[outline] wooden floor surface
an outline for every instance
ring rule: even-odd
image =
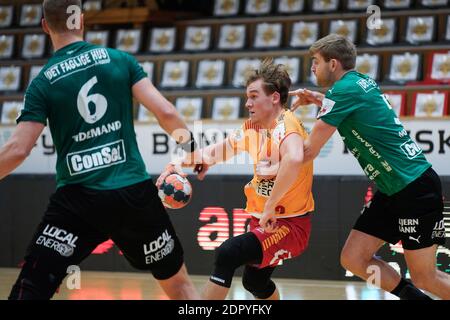
[[[167,298],[150,274],[138,273],[110,272],[82,271],[80,279],[81,289],[67,289],[77,283],[66,278],[60,288],[59,293],[55,294],[54,299],[59,300],[163,300]],[[341,281],[326,281],[291,279],[274,279],[280,292],[281,299],[288,300],[394,300],[399,298],[378,289],[370,288],[363,282]],[[0,299],[7,299],[12,285],[16,279],[20,269],[0,268]],[[227,300],[239,300],[254,299],[251,295],[243,289],[240,277],[235,277]],[[208,278],[207,276],[191,276],[197,289],[201,290]]]

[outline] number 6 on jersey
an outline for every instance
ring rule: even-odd
[[[77,102],[78,111],[82,117],[87,123],[92,124],[96,122],[102,118],[105,114],[107,109],[107,101],[105,97],[99,93],[88,95],[89,92],[92,88],[98,81],[96,75],[82,86],[78,95]],[[89,107],[89,103],[93,103],[95,106],[95,111],[92,115]]]

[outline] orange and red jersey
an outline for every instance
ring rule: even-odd
[[[240,129],[237,130],[231,135],[227,139],[230,144],[235,151],[244,151],[249,153],[254,163],[254,178],[245,186],[244,191],[247,198],[246,211],[256,217],[260,216],[264,209],[265,202],[269,197],[274,185],[279,166],[280,159],[280,147],[287,136],[291,134],[299,134],[305,141],[308,135],[301,122],[289,111],[284,111],[278,118],[274,124],[272,129],[263,129],[257,125],[253,124],[251,120],[247,120]],[[287,218],[302,215],[314,210],[314,202],[312,194],[313,168],[313,163],[311,161],[302,165],[295,182],[277,205],[276,210],[276,218]]]

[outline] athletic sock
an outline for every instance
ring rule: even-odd
[[[391,293],[397,296],[402,300],[433,300],[432,298],[425,294],[411,283],[407,280],[403,278],[402,277],[399,283],[395,289],[391,291]]]

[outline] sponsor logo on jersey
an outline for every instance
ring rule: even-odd
[[[369,152],[376,158],[379,160],[382,158],[378,151],[374,148],[372,144],[365,139],[359,132],[354,129],[352,129],[352,133],[357,140],[365,147],[366,147]]]
[[[368,178],[372,181],[375,180],[376,177],[380,175],[380,171],[375,168],[372,164],[367,164],[365,168],[363,169]]]
[[[44,73],[45,76],[50,82],[52,84],[59,80],[77,72],[79,72],[100,64],[110,63],[110,58],[107,49],[103,48],[97,48],[80,54],[74,57],[69,58],[54,65],[47,69]]]
[[[271,192],[274,186],[275,182],[273,179],[263,179],[259,181],[258,180],[256,190],[257,194],[266,197],[270,197]]]
[[[122,163],[126,161],[126,154],[124,146],[124,142],[122,139],[117,141],[100,146],[81,151],[67,154],[67,163],[69,171],[72,176],[92,171],[101,169]]]
[[[279,163],[275,158],[275,161],[271,161],[270,159],[260,159],[257,163],[256,165],[255,172],[259,179],[274,179],[276,176],[278,172],[279,167]]]
[[[80,142],[94,138],[98,137],[102,135],[117,131],[121,129],[122,125],[120,121],[116,121],[111,123],[110,123],[97,127],[91,129],[85,132],[81,132],[77,134],[72,137],[76,142]]]
[[[402,138],[408,135],[408,132],[404,129],[402,129],[402,130],[398,132],[399,137]]]
[[[46,247],[53,250],[57,251],[61,256],[66,257],[73,255],[76,244],[78,237],[71,233],[63,229],[47,224],[44,229],[42,233],[36,241],[36,244]]]
[[[415,158],[422,153],[422,149],[413,141],[411,139],[407,139],[409,140],[405,142],[400,146],[401,149],[408,158],[409,159],[411,160]]]
[[[399,125],[403,127],[403,125],[400,119],[396,117],[394,117],[394,120],[395,124]]]
[[[332,100],[327,98],[324,98],[322,102],[322,106],[317,116],[318,119],[323,116],[329,113],[333,108],[335,104],[335,101]]]
[[[356,82],[365,92],[366,93],[370,92],[372,90],[377,88],[378,86],[374,80],[370,79],[361,79]]]
[[[152,241],[148,244],[144,244],[143,248],[145,257],[146,264],[151,264],[151,263],[159,261],[172,252],[174,248],[175,244],[174,240],[167,230],[167,228],[158,238]]]

